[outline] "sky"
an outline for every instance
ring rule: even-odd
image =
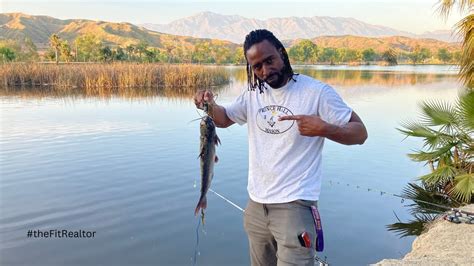
[[[351,17],[371,24],[391,27],[395,29],[416,33],[422,33],[428,31],[451,29],[455,23],[461,19],[463,15],[456,10],[445,21],[436,11],[438,0],[331,0],[311,0],[301,1],[259,0],[252,1],[248,0],[238,1],[223,0],[219,1],[165,0],[140,0],[136,1],[124,0],[85,0],[81,1],[73,0],[31,0],[27,1],[21,0],[0,0],[0,13],[20,12],[32,15],[46,15],[61,19],[86,19],[116,22],[128,22],[136,24],[149,23],[165,24],[177,19],[188,17],[203,11],[209,11],[225,15],[238,15],[249,18],[254,18],[263,20],[275,17],[308,17],[319,16],[342,17]]]

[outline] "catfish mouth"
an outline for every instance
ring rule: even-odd
[[[214,123],[212,118],[210,116],[206,116],[204,117],[203,117],[200,123],[201,126],[205,126],[209,127],[213,125],[213,123]]]

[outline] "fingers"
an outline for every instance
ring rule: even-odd
[[[315,136],[320,135],[320,129],[322,124],[322,120],[316,115],[290,115],[286,116],[279,117],[279,121],[283,121],[287,120],[292,121],[296,121],[297,127],[300,134],[300,135],[305,136]]]
[[[207,90],[204,93],[204,101],[211,103],[214,99],[213,93],[211,91]]]
[[[214,97],[212,92],[208,90],[201,90],[197,91],[194,97],[194,102],[197,108],[199,109],[203,109],[203,104],[204,102],[213,103],[214,101]]]
[[[196,92],[194,96],[194,101],[196,108],[201,109],[203,109],[203,101],[204,91],[200,90]]]
[[[279,119],[279,121],[290,120],[301,120],[302,118],[302,116],[300,115],[289,115],[287,116],[283,116],[279,117],[278,121]]]

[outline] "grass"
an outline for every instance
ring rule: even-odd
[[[142,95],[159,94],[165,90],[174,94],[193,95],[196,89],[201,89],[228,84],[230,79],[229,74],[222,68],[193,65],[138,64],[132,63],[104,64],[59,64],[61,65],[34,63],[11,63],[0,65],[0,90],[8,91],[20,89],[25,90],[45,91],[61,95],[70,94],[80,94],[90,96],[117,95]]]

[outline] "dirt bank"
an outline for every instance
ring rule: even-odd
[[[412,251],[407,254],[402,260],[389,259],[385,259],[373,265],[381,265],[385,266],[398,265],[474,265],[474,224],[467,224],[465,223],[457,224],[446,221],[442,219],[438,219],[429,225],[427,230],[415,239],[412,246]],[[474,204],[471,204],[460,209],[467,211],[474,212]]]

